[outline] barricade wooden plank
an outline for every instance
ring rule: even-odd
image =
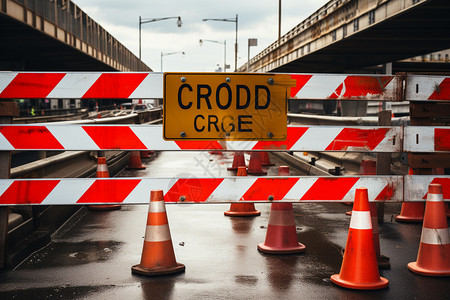
[[[165,141],[162,137],[162,126],[158,125],[9,125],[0,127],[0,150],[141,150],[200,150],[223,149],[222,145],[215,141]],[[327,126],[289,126],[287,130],[287,139],[283,141],[227,141],[227,150],[242,150],[249,151],[254,150],[277,151],[283,150],[290,151],[338,151],[361,152],[401,152],[402,127],[349,127]]]
[[[21,98],[82,99],[102,99],[111,98],[130,99],[163,98],[163,73],[103,72],[0,72],[0,98],[23,99]],[[402,75],[357,75],[335,74],[299,74],[291,73],[290,77],[296,81],[296,86],[292,88],[287,98],[296,99],[325,100],[323,99],[356,100],[396,101],[450,100],[450,77],[425,75],[407,75],[406,82]],[[405,83],[405,95],[403,100],[403,87]]]
[[[439,100],[450,101],[450,77],[446,76],[424,75],[407,75],[405,93],[405,100],[414,101],[435,100]]]
[[[404,128],[404,150],[408,152],[450,152],[450,127],[442,127],[420,126],[409,126]]]
[[[150,191],[156,189],[164,190],[166,203],[227,203],[243,201],[258,202],[284,201],[289,202],[352,202],[357,187],[368,187],[370,201],[381,202],[398,202],[403,200],[403,176],[380,176],[336,177],[332,176],[320,177],[306,176],[304,177],[236,177],[214,178],[103,178],[93,179],[89,178],[69,179],[8,179],[0,180],[0,205],[62,205],[85,204],[148,204]]]
[[[422,175],[418,176],[410,175],[405,175],[405,201],[412,202],[425,201],[427,197],[427,193],[429,184],[434,183],[441,184],[443,189],[443,197],[445,201],[449,201],[450,197],[450,176],[446,175]]]

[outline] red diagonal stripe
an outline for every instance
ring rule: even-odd
[[[284,141],[270,142],[272,141],[263,141],[257,142],[253,148],[251,149],[256,150],[261,150],[274,149],[287,150],[291,149],[294,144],[298,141],[309,128],[310,127],[287,127],[287,139]]]
[[[444,199],[450,199],[450,178],[434,178],[431,183],[432,184],[441,184],[442,188],[443,196]],[[423,198],[424,199],[426,199],[428,194],[428,191]]]
[[[371,76],[347,76],[343,83],[340,85],[338,87],[333,94],[328,97],[333,99],[340,98],[353,98],[371,96],[378,95],[382,95],[386,86],[387,86],[394,77],[395,76],[379,76],[375,77]]]
[[[7,204],[11,205],[22,204],[40,204],[56,186],[61,180],[47,180],[31,181],[27,181],[15,180],[8,188],[0,197],[0,204]]]
[[[444,79],[439,86],[439,88],[436,88],[434,92],[432,94],[428,99],[431,100],[450,100],[450,77],[448,77]]]
[[[147,149],[147,148],[131,129],[129,126],[82,126],[82,127],[100,149],[125,149],[129,150],[138,149]]]
[[[65,75],[65,73],[18,73],[8,86],[0,93],[0,98],[46,98],[48,94],[52,91]]]
[[[436,128],[435,131],[435,143],[434,147],[435,151],[450,151],[450,129]]]
[[[218,141],[175,141],[175,142],[181,150],[222,150],[223,148]]]
[[[310,79],[313,75],[299,74],[293,75],[295,74],[291,74],[290,77],[296,81],[296,85],[295,87],[291,87],[291,91],[290,94],[291,98],[294,98],[297,94],[304,86]]]
[[[375,199],[375,200],[380,201],[386,201],[392,199],[393,196],[395,192],[396,186],[392,184],[387,184],[385,187],[379,194]]]
[[[80,198],[76,203],[122,203],[124,200],[133,190],[141,181],[141,179],[106,179],[98,180],[98,178]]]
[[[103,73],[89,89],[83,96],[82,98],[128,98],[136,89],[145,78],[149,74],[143,73]]]
[[[314,184],[311,187],[303,196],[300,200],[342,200],[348,192],[354,185],[358,180],[358,178],[351,177],[349,178],[318,178]]]
[[[196,178],[191,178],[189,179],[178,179],[176,183],[172,187],[165,195],[164,198],[165,202],[180,202],[180,197],[183,196],[186,202],[205,202],[212,193],[220,184],[224,179],[222,178],[204,178],[200,179]]]
[[[273,200],[282,200],[289,191],[297,182],[300,178],[258,178],[246,192],[241,199],[245,201],[255,201],[268,200],[269,196],[273,196]]]
[[[0,132],[11,144],[15,149],[64,149],[64,148],[48,129],[44,126],[5,126],[0,128]]]
[[[327,147],[325,150],[339,150],[346,151],[350,147],[372,150],[385,138],[386,134],[389,130],[389,128],[366,129],[358,128],[344,128],[337,136]]]

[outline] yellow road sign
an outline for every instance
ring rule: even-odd
[[[286,140],[287,116],[287,94],[291,86],[295,86],[295,82],[288,74],[264,74],[190,73],[164,73],[164,139],[170,140]]]

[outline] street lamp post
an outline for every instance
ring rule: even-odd
[[[226,71],[227,66],[226,63],[226,40],[225,40],[222,42],[213,40],[201,39],[200,38],[199,42],[201,46],[203,42],[210,42],[214,43],[223,44],[224,46],[224,65],[223,69],[225,73]]]
[[[257,39],[255,38],[249,38],[248,41],[248,53],[247,68],[247,72],[249,72],[250,56],[250,47],[253,46],[257,46]]]
[[[170,19],[177,19],[177,26],[180,27],[182,26],[181,16],[172,17],[154,18],[141,18],[141,16],[139,16],[139,60],[141,60],[141,25],[147,23],[165,20]]]
[[[235,48],[235,72],[237,69],[237,62],[238,44],[238,16],[237,13],[235,18],[213,19],[204,19],[201,21],[217,21],[230,22],[234,22],[236,23],[236,27],[235,32],[236,30]]]
[[[161,61],[160,70],[162,73],[163,69],[163,56],[173,55],[176,54],[180,54],[184,55],[185,54],[184,50],[183,52],[179,51],[180,52],[175,52],[165,53],[161,52]]]

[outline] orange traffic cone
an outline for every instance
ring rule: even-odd
[[[141,159],[144,158],[151,158],[150,151],[140,151],[140,155]]]
[[[306,250],[306,246],[298,242],[292,203],[272,203],[271,208],[268,227],[264,244],[260,243],[257,247],[259,251],[269,254],[288,254],[304,252]],[[280,165],[278,175],[281,176],[285,176],[289,175],[289,167]]]
[[[395,219],[400,222],[407,222],[411,223],[418,222],[422,222],[423,220],[425,205],[423,202],[404,202],[403,201],[401,210],[400,215],[395,216]],[[413,170],[414,169],[410,168],[408,174],[409,175],[413,175]]]
[[[362,160],[361,163],[359,173],[361,175],[376,175],[376,161],[374,160]],[[347,210],[346,215],[351,216],[352,211],[348,211]]]
[[[233,217],[244,217],[259,216],[260,212],[255,209],[254,203],[231,203],[230,208],[229,210],[224,212],[225,217],[226,216]],[[246,166],[239,166],[238,169],[237,176],[247,176]]]
[[[240,168],[241,166],[246,167],[245,161],[244,154],[243,152],[235,152],[234,155],[232,166],[227,168],[227,170],[232,171],[237,171],[239,166]]]
[[[442,186],[439,184],[430,184],[428,190],[425,212],[420,244],[416,263],[415,261],[408,264],[409,270],[418,274],[428,276],[450,276],[450,235],[446,217],[442,191]]]
[[[270,158],[268,152],[264,151],[262,151],[260,152],[261,164],[263,166],[274,166],[275,164],[270,161]]]
[[[247,173],[251,175],[267,175],[267,172],[263,171],[261,164],[260,157],[260,152],[256,151],[252,151],[254,152],[251,152],[249,164]]]
[[[377,259],[374,246],[371,220],[370,215],[367,188],[356,188],[355,198],[347,241],[341,269],[339,274],[335,274],[331,276],[331,281],[340,286],[352,289],[368,290],[371,289],[379,289],[387,287],[389,282],[386,278],[380,277],[377,263]]]
[[[304,252],[306,250],[306,246],[298,242],[292,203],[272,203],[271,208],[268,227],[264,244],[260,243],[257,247],[259,251],[269,254],[287,254]]]
[[[141,170],[146,169],[146,167],[142,165],[140,153],[140,151],[131,151],[129,160],[128,165],[126,169],[137,170]]]
[[[104,157],[98,157],[98,161],[96,175],[97,178],[109,178],[109,173],[106,162],[106,158]],[[103,211],[110,210],[117,210],[121,208],[121,205],[90,205],[87,207],[91,210]]]
[[[182,263],[177,263],[175,258],[165,206],[163,192],[162,190],[152,190],[151,192],[149,209],[145,236],[142,255],[140,264],[132,266],[132,272],[137,274],[151,276],[172,274],[185,271],[185,267]]]

